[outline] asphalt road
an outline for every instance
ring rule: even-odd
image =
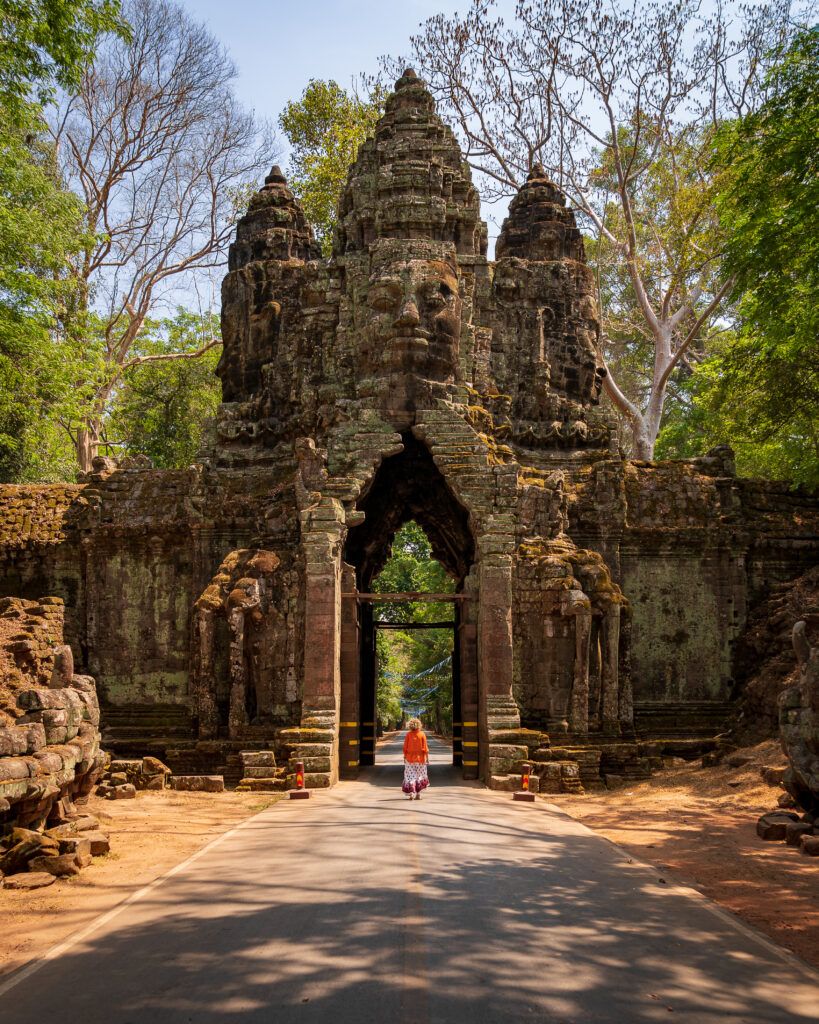
[[[632,862],[625,853],[545,803],[521,804],[462,781],[445,764],[449,751],[435,743],[430,788],[418,802],[402,798],[399,737],[382,752],[378,769],[308,800],[283,802],[251,819],[77,943],[0,995],[0,1022],[14,1024],[53,1019],[72,1024],[370,1024],[517,1024],[521,1022],[672,1022],[690,1024],[776,1024],[819,1019],[818,978],[702,899],[660,881],[658,870]]]

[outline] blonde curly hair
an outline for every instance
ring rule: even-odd
[[[407,725],[409,730],[414,731],[420,730],[422,728],[422,724],[420,720],[416,716],[408,721]]]

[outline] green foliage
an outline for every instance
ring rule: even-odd
[[[0,481],[61,477],[42,460],[46,451],[64,446],[52,421],[54,408],[71,395],[75,324],[71,315],[75,294],[67,269],[85,245],[80,200],[62,188],[54,167],[53,150],[46,137],[39,105],[19,100],[7,105],[0,96],[0,331]]]
[[[819,173],[819,29],[800,32],[770,76],[768,98],[755,113],[721,128],[716,142],[720,185],[716,202],[725,234],[724,267],[735,279],[737,330],[724,336],[685,384],[683,401],[661,435],[658,456],[698,454],[715,443],[728,441],[736,450],[738,471],[819,486]]]
[[[113,31],[125,36],[127,28],[119,16],[120,0],[0,0],[0,91],[7,102],[13,98],[24,100],[30,98],[32,89],[36,89],[41,103],[50,96],[55,86],[69,88],[77,86],[83,70],[90,61],[101,33]]]
[[[62,416],[76,405],[79,368],[77,339],[86,326],[76,318],[77,294],[69,269],[90,242],[83,229],[83,203],[64,188],[58,173],[41,106],[58,86],[74,85],[91,56],[99,32],[123,28],[117,17],[119,4],[53,0],[0,0],[0,285],[0,481],[55,480],[70,475],[72,464],[70,440],[62,425]]]
[[[212,314],[201,316],[179,309],[175,318],[152,324],[139,340],[136,358],[149,358],[128,371],[113,398],[105,422],[105,435],[109,443],[116,441],[116,454],[141,454],[149,457],[157,468],[184,468],[194,461],[200,449],[204,426],[215,414],[221,398],[221,387],[215,371],[221,349],[218,345],[197,356],[191,355],[219,336],[219,318]],[[190,358],[155,358],[190,353]]]
[[[280,126],[292,146],[289,181],[294,192],[300,201],[326,256],[330,254],[337,209],[350,164],[354,161],[359,145],[373,132],[376,122],[383,111],[384,95],[380,88],[375,88],[363,99],[354,92],[347,92],[334,81],[311,80],[300,100],[288,103],[279,119]]]
[[[452,681],[451,662],[432,673],[416,679],[408,678],[426,672],[452,655],[453,633],[449,628],[377,631],[377,713],[382,724],[400,721],[402,704],[424,704],[426,723],[437,731],[447,733],[451,731],[452,715]],[[393,540],[391,556],[372,585],[376,593],[399,592],[452,593],[455,587],[454,581],[433,557],[429,540],[417,522],[411,521],[400,527]],[[446,621],[452,618],[452,605],[447,603],[390,604],[375,604],[376,619],[416,623]]]
[[[796,365],[787,358],[778,358],[775,354],[760,358],[756,338],[730,333],[712,343],[711,353],[680,386],[675,403],[671,406],[656,446],[656,458],[688,458],[701,455],[718,444],[729,443],[735,452],[738,475],[784,480],[814,488],[819,487],[819,394],[812,402],[803,400],[811,391],[816,395],[817,368],[815,359]],[[787,396],[792,393],[800,398],[792,404]]]
[[[717,152],[725,173],[717,208],[729,234],[724,256],[725,268],[734,276],[740,326],[737,340],[708,371],[720,379],[711,394],[714,413],[737,425],[742,442],[759,444],[767,476],[788,477],[807,484],[819,484],[819,196],[819,28],[799,33],[769,78],[770,96],[757,112],[721,128]]]

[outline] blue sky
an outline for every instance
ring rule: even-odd
[[[277,118],[288,101],[299,97],[311,78],[333,79],[346,88],[360,74],[378,72],[380,56],[409,54],[409,39],[423,21],[436,14],[465,13],[472,0],[311,0],[179,0],[192,16],[207,24],[213,35],[228,48],[240,74],[234,88],[243,104],[277,126]],[[484,205],[483,216],[489,223],[490,240],[495,236],[508,204],[504,202],[490,208]],[[287,145],[279,131],[277,160],[287,172]],[[497,0],[497,13],[513,15],[515,0]]]
[[[423,20],[435,14],[467,10],[470,0],[287,0],[181,0],[192,15],[208,24],[214,36],[226,45],[239,69],[237,91],[244,104],[274,122],[288,100],[299,97],[311,78],[333,78],[345,88],[356,74],[378,70],[378,57],[409,52],[409,38]],[[513,0],[504,1],[499,7],[513,9]]]

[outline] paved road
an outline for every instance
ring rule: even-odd
[[[445,764],[448,751],[435,744],[430,789],[418,803],[402,799],[399,744],[391,740],[378,767],[364,777],[306,801],[281,803],[247,822],[186,867],[0,998],[0,1022],[11,1024],[48,1020],[94,1024],[509,1024],[520,1022],[746,1024],[816,1021],[819,1011],[818,982],[707,903],[659,882],[657,870],[635,864],[621,851],[553,808],[520,804],[459,780]]]

